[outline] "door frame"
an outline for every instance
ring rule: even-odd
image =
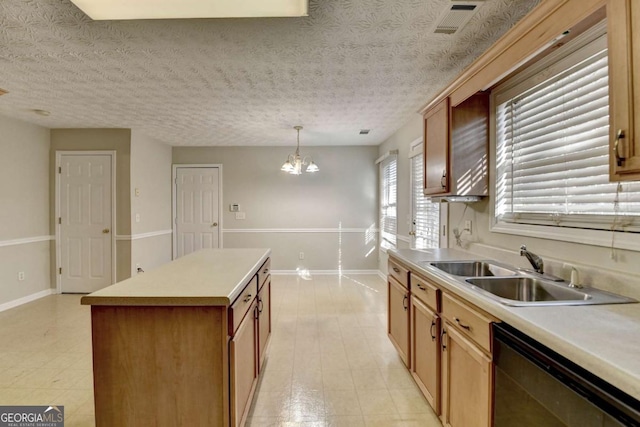
[[[219,226],[218,228],[219,248],[223,248],[223,164],[172,164],[172,222],[172,260],[177,259],[177,248],[176,244],[177,240],[177,231],[176,227],[177,223],[177,202],[176,198],[177,194],[177,168],[216,168],[219,170],[218,201],[218,206]]]
[[[56,263],[55,269],[56,283],[56,294],[62,293],[61,275],[58,272],[61,267],[61,226],[56,219],[60,217],[60,173],[58,172],[61,165],[61,159],[63,155],[109,155],[111,159],[111,230],[112,228],[111,239],[112,277],[111,284],[115,283],[117,271],[116,260],[116,161],[116,150],[55,150],[55,168],[54,172],[55,176],[55,213],[54,217],[55,231],[55,241]]]

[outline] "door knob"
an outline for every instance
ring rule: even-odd
[[[110,229],[106,228],[102,230],[103,235],[104,234],[108,234],[110,231]]]
[[[219,223],[215,222],[213,223],[212,223],[211,227],[216,227],[219,225],[217,224]]]

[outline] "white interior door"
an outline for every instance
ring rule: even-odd
[[[62,292],[77,293],[86,293],[94,291],[113,284],[112,257],[112,227],[113,223],[112,212],[112,157],[107,154],[78,155],[74,154],[64,154],[60,156],[59,211],[60,236],[61,288]]]
[[[175,225],[176,229],[175,240],[176,249],[174,254],[178,257],[206,248],[218,248],[220,243],[219,206],[219,188],[220,172],[218,167],[176,167],[175,210],[176,214]]]

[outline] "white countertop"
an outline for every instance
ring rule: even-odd
[[[451,249],[413,250],[403,250],[389,251],[390,255],[437,283],[441,288],[459,296],[490,314],[500,319],[637,399],[640,400],[640,304],[623,304],[570,306],[510,307],[481,295],[462,282],[428,264],[429,261],[474,260],[480,259],[477,255]]]
[[[271,249],[205,249],[180,258],[149,272],[136,275],[136,276],[82,297],[81,301],[82,305],[130,305],[153,306],[229,306],[253,277],[271,253]]]

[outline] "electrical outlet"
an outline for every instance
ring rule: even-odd
[[[21,271],[19,272],[18,273],[18,280],[20,281],[24,281],[25,279],[25,272]]]
[[[304,252],[300,252],[299,255],[299,260],[304,260],[305,255]]]
[[[135,197],[139,197],[140,195],[140,190],[139,188],[135,188],[134,191],[134,193]]]
[[[140,215],[141,214],[137,213],[135,215],[135,222],[138,223],[140,222]]]
[[[246,213],[244,212],[236,212],[235,215],[235,219],[238,220],[242,220],[246,219]]]
[[[472,234],[472,221],[470,220],[465,220],[465,230],[467,230],[469,234]]]

